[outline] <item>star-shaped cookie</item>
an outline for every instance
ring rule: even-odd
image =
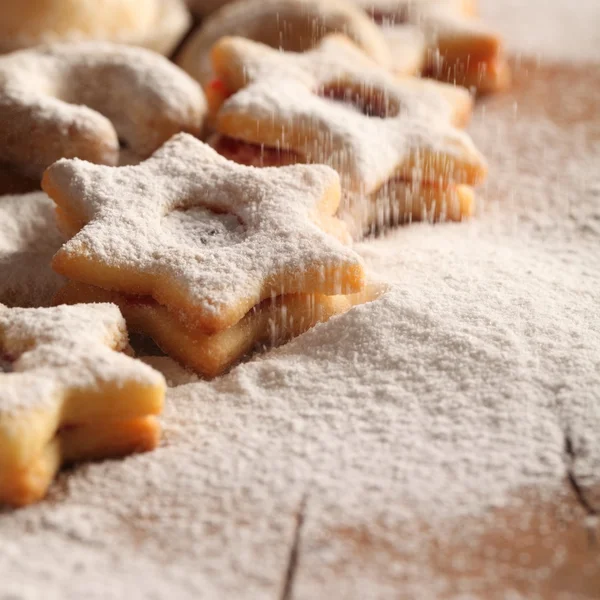
[[[284,52],[241,38],[223,38],[212,49],[214,71],[232,95],[222,104],[216,115],[216,128],[219,133],[253,143],[293,150],[310,162],[324,163],[334,167],[341,175],[344,189],[369,195],[393,177],[430,182],[476,184],[487,174],[485,161],[467,134],[454,127],[451,122],[463,122],[471,109],[471,98],[465,90],[413,78],[397,78],[373,62],[346,38],[335,35],[325,38],[314,50],[301,54]]]
[[[0,501],[16,505],[26,504],[42,497],[61,464],[77,460],[106,457],[153,448],[158,441],[159,429],[154,416],[161,411],[165,388],[164,378],[148,366],[122,353],[128,346],[125,322],[117,307],[110,304],[94,304],[35,309],[10,308],[0,305],[0,458]]]
[[[189,322],[209,333],[224,329],[238,322],[251,308],[266,298],[291,293],[347,294],[363,289],[364,273],[361,259],[354,251],[321,229],[329,223],[339,232],[340,224],[333,217],[340,200],[339,176],[324,165],[297,165],[281,168],[257,168],[238,165],[217,154],[212,148],[187,134],[177,134],[147,161],[131,167],[105,167],[78,160],[60,160],[47,170],[42,185],[77,234],[58,251],[53,260],[54,270],[76,281],[133,294],[150,296],[171,310],[184,312]]]
[[[205,19],[200,26],[184,44],[176,58],[176,63],[198,81],[204,85],[214,77],[210,61],[210,49],[222,36],[233,35],[257,41],[279,49],[300,52],[310,49],[325,35],[333,33],[343,33],[379,64],[389,68],[391,61],[390,50],[379,28],[364,11],[345,0],[239,0],[230,3],[223,9]]]

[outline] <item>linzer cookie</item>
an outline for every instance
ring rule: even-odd
[[[373,227],[375,215],[381,215],[381,226],[388,225],[387,216],[400,215],[394,222],[426,217],[458,220],[472,213],[473,194],[469,187],[484,179],[486,163],[467,134],[454,127],[467,122],[472,106],[472,100],[466,89],[412,77],[396,77],[375,64],[341,35],[324,38],[317,48],[301,55],[277,52],[263,45],[239,38],[223,38],[213,49],[213,61],[219,84],[226,92],[220,105],[216,102],[216,127],[222,137],[211,140],[218,149],[233,158],[243,155],[228,139],[252,145],[262,157],[280,157],[287,162],[295,156],[298,162],[319,162],[331,165],[341,174],[345,192],[343,215],[349,221],[354,237]],[[246,146],[244,162],[252,151]],[[373,207],[390,206],[384,210]]]
[[[465,91],[448,85],[441,94],[438,85],[413,78],[398,79],[376,65],[343,36],[329,36],[315,49],[304,54],[282,53],[263,45],[240,38],[223,38],[213,49],[213,62],[218,78],[232,95],[218,108],[216,126],[219,133],[248,142],[291,150],[305,157],[308,162],[320,162],[334,167],[340,173],[345,189],[370,194],[394,176],[434,183],[440,181],[473,185],[482,180],[486,173],[485,161],[468,136],[451,125],[452,121],[463,122],[471,107],[471,99]]]
[[[69,304],[84,302],[111,302],[118,305],[130,329],[151,337],[163,351],[184,365],[206,377],[214,377],[221,374],[256,347],[273,347],[301,334],[314,326],[348,310],[351,304],[346,296],[327,296],[320,294],[292,294],[265,300],[253,308],[237,323],[226,329],[210,334],[188,324],[182,317],[147,297],[130,296],[87,285],[70,282],[56,295],[55,302]]]
[[[0,304],[0,502],[20,507],[43,497],[60,466],[66,462],[112,457],[155,448],[160,430],[155,416],[162,408],[165,386],[163,377],[148,366],[122,353],[127,347],[128,339],[124,320],[116,306],[108,304],[95,304],[36,309],[8,308]]]
[[[297,52],[301,52],[311,49],[326,35],[333,33],[342,33],[348,37],[379,64],[389,67],[391,63],[390,51],[382,32],[362,10],[343,0],[239,0],[225,6],[203,21],[200,27],[185,44],[178,56],[176,62],[202,84],[206,84],[214,76],[210,60],[210,48],[223,36],[234,35],[260,42],[275,48]]]
[[[392,69],[405,73],[407,68],[415,65],[415,61],[408,61],[406,57],[422,53],[421,68],[423,73],[443,81],[474,88],[483,93],[502,90],[510,84],[510,70],[504,57],[501,37],[476,17],[477,1],[470,0],[353,0],[356,4],[370,13],[381,26],[384,35],[388,40],[392,57]],[[415,27],[422,33],[422,38],[413,32]]]
[[[189,76],[157,54],[143,49],[105,43],[84,42],[45,46],[16,52],[0,57],[0,161],[5,167],[29,176],[40,178],[45,168],[62,157],[77,157],[97,163],[117,165],[125,153],[127,161],[138,161],[148,156],[175,133],[183,131],[199,134],[207,107],[201,88]]]
[[[295,165],[283,168],[261,169],[234,164],[189,134],[178,134],[146,161],[136,166],[113,168],[75,160],[61,160],[50,167],[43,178],[43,187],[57,205],[64,230],[78,232],[54,255],[53,269],[73,280],[128,294],[149,296],[171,311],[182,314],[190,325],[211,334],[236,324],[251,309],[265,299],[286,294],[346,294],[362,290],[365,276],[359,255],[326,231],[347,239],[347,232],[334,214],[340,202],[340,182],[334,170],[322,165]]]

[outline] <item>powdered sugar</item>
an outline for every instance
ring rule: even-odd
[[[87,225],[59,251],[54,260],[61,272],[78,280],[127,292],[150,295],[170,308],[182,310],[191,319],[214,331],[236,322],[257,303],[275,293],[313,292],[344,293],[359,291],[362,284],[362,269],[359,258],[353,251],[322,231],[315,223],[321,210],[331,216],[339,202],[339,181],[336,173],[327,167],[299,165],[282,168],[262,169],[238,165],[218,155],[213,149],[190,136],[180,134],[165,145],[149,160],[135,167],[109,168],[78,161],[59,161],[48,170],[44,185],[59,204]],[[115,275],[99,282],[95,269],[96,263]],[[90,268],[84,273],[69,266],[69,260],[85,261]],[[320,269],[330,269],[332,278],[307,275]],[[168,215],[177,210],[188,210],[176,219]],[[217,328],[212,322],[212,318],[227,321]],[[183,228],[188,232],[184,235],[174,233]],[[197,227],[202,227],[204,234],[198,235]],[[122,275],[131,272],[131,281]],[[224,220],[223,213],[234,215]]]
[[[318,43],[323,36],[335,32],[344,34],[379,64],[389,66],[391,59],[389,48],[377,27],[364,12],[344,0],[243,0],[232,3],[204,21],[199,29],[186,43],[177,57],[177,64],[205,85],[214,76],[210,59],[210,48],[223,36],[234,35],[261,42],[273,47],[296,52],[308,50]]]
[[[519,0],[504,0],[500,3],[491,1],[481,2],[481,15],[487,22],[492,23],[505,42],[508,51],[515,55],[523,55],[544,60],[566,60],[575,62],[598,61],[600,42],[600,29],[596,26],[600,20],[600,4],[594,0],[579,1],[576,5],[564,0],[554,0],[550,11],[547,0],[530,0],[526,3]]]
[[[437,179],[443,177],[474,184],[485,170],[485,161],[466,134],[448,124],[470,105],[468,92],[435,83],[409,79],[399,80],[364,56],[354,47],[338,37],[327,37],[313,50],[302,54],[282,53],[259,44],[238,38],[222,41],[214,52],[217,75],[224,80],[228,89],[239,90],[224,103],[218,113],[216,128],[221,133],[251,142],[292,149],[312,161],[331,165],[341,174],[344,187],[368,194],[375,190],[397,173],[414,167],[414,177]],[[366,116],[351,106],[335,101],[341,91],[347,99],[355,96],[367,106],[373,104],[384,113],[383,118]],[[439,173],[423,158],[412,161],[415,154],[437,157],[444,166]]]

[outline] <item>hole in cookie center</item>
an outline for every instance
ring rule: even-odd
[[[385,119],[397,116],[399,112],[399,105],[383,91],[377,88],[371,88],[360,85],[353,86],[342,83],[325,84],[318,94],[324,98],[344,104],[369,117]]]
[[[192,248],[196,247],[201,248],[229,246],[240,242],[244,239],[245,227],[237,216],[227,213],[217,213],[203,207],[192,207],[187,209],[181,209],[173,211],[164,217],[162,223],[163,231],[173,238],[174,244],[183,245]]]

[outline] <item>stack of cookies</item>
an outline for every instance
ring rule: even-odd
[[[221,8],[223,0],[189,2],[191,8],[208,17],[173,60],[182,68],[147,47],[168,55],[178,44],[191,20],[183,0],[109,0],[102,2],[12,0],[0,7],[0,52],[23,48],[0,57],[0,196],[10,191],[1,214],[15,223],[12,243],[0,248],[2,265],[43,260],[58,295],[43,302],[19,297],[19,290],[34,288],[33,268],[12,269],[25,280],[0,289],[0,320],[0,501],[20,506],[43,496],[61,464],[155,448],[159,432],[155,417],[162,405],[165,383],[161,375],[130,356],[126,326],[151,338],[167,354],[204,377],[217,377],[258,346],[275,346],[371,297],[361,259],[351,246],[370,232],[413,220],[461,220],[474,212],[474,187],[486,177],[486,162],[464,130],[474,102],[466,88],[414,76],[420,73],[489,92],[506,84],[506,67],[498,38],[472,19],[473,0],[385,0],[362,9],[358,0],[241,0]],[[58,249],[52,260],[31,247],[43,231],[52,232],[48,247]],[[33,188],[38,194],[13,195]]]
[[[238,160],[242,157],[254,157],[252,164],[261,164],[266,148],[270,163],[283,149],[285,162],[320,163],[332,166],[340,174],[345,198],[340,215],[348,224],[354,237],[359,238],[366,231],[414,219],[459,220],[473,212],[473,186],[484,179],[487,169],[485,161],[467,134],[457,128],[467,122],[472,108],[472,98],[465,89],[446,84],[409,77],[396,77],[372,61],[345,37],[333,35],[324,38],[314,49],[302,54],[277,51],[265,45],[241,38],[222,38],[212,49],[213,68],[218,79],[206,88],[217,136],[210,141],[220,152]],[[232,139],[245,146],[243,155],[232,143]]]
[[[117,456],[155,448],[159,438],[159,426],[155,416],[162,408],[165,386],[163,377],[145,364],[121,353],[127,346],[127,334],[124,321],[116,306],[105,304],[33,309],[10,309],[0,304],[0,503],[22,506],[43,497],[59,468],[64,463]]]
[[[57,205],[61,230],[72,237],[53,258],[53,268],[73,281],[55,299],[63,303],[108,301],[119,305],[131,328],[149,335],[166,352],[203,375],[211,377],[221,373],[258,343],[275,344],[351,307],[345,295],[363,291],[364,273],[360,258],[346,243],[350,240],[342,222],[334,216],[340,201],[339,177],[330,167],[301,165],[266,169],[242,166],[225,159],[207,145],[187,134],[176,135],[149,159],[135,166],[112,168],[75,159],[58,161],[46,171],[42,186]]]

